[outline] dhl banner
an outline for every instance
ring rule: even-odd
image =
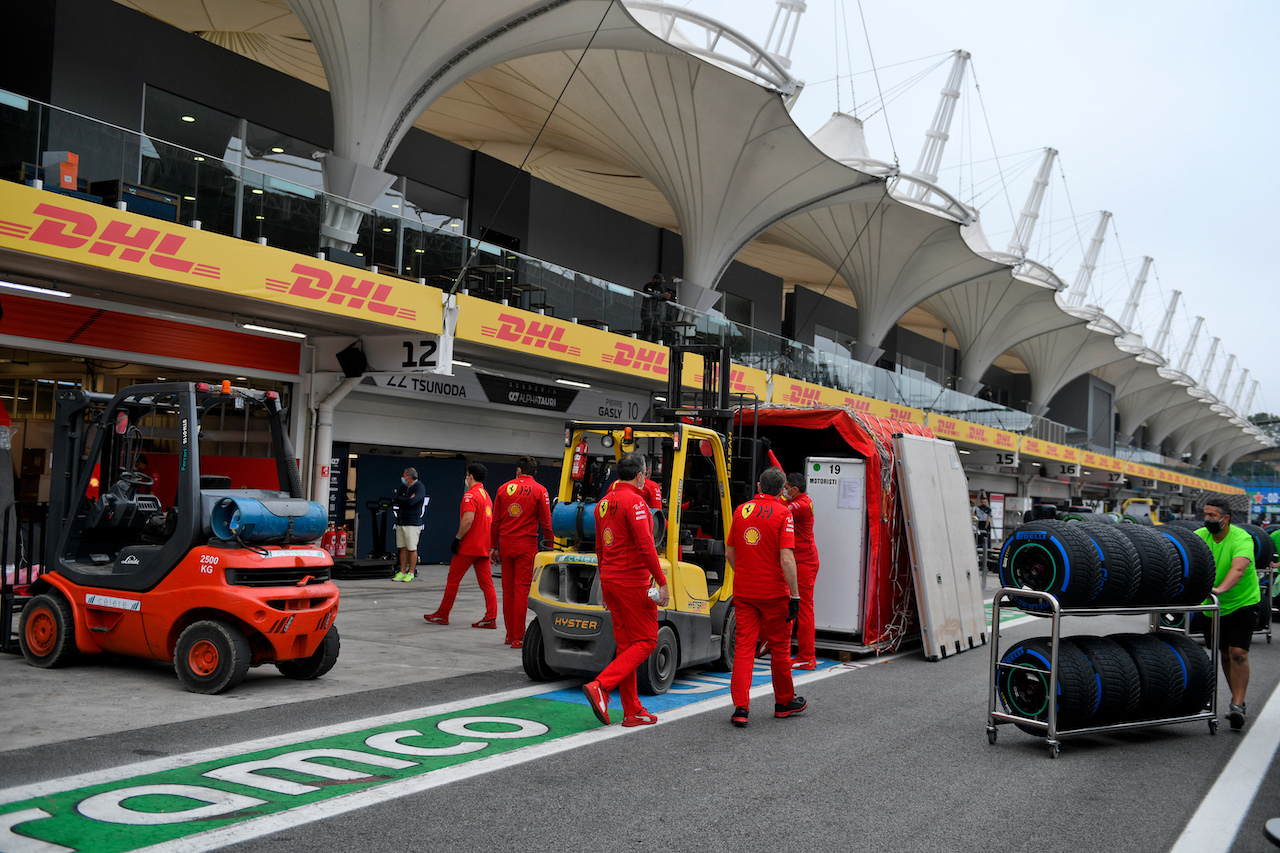
[[[768,402],[768,375],[765,371],[736,364],[730,364],[730,393],[734,395],[745,394],[753,394],[762,402]],[[699,388],[702,386],[704,368],[703,359],[700,355],[688,354],[685,359],[682,381],[683,386]]]
[[[1006,431],[971,423],[954,418],[928,413],[927,424],[938,437],[962,443],[979,445],[1012,452],[1017,452],[1020,435]]]
[[[1089,451],[1080,451],[1080,461],[1083,466],[1090,469],[1095,469],[1118,473],[1124,473],[1124,464],[1123,460]]]
[[[1037,458],[1067,463],[1079,463],[1081,452],[1076,448],[1029,437],[1023,435],[1020,446],[1020,454]]]
[[[774,375],[771,402],[797,406],[826,406],[845,407],[879,417],[925,425],[925,414],[920,410],[869,398],[786,377]]]
[[[173,283],[435,334],[442,332],[441,291],[397,278],[366,272],[288,251],[202,231],[7,181],[0,183],[0,248],[13,250]]]

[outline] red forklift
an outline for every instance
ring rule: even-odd
[[[172,662],[180,682],[193,693],[216,694],[236,686],[250,667],[270,663],[289,679],[314,679],[332,669],[341,648],[335,621],[340,593],[331,580],[332,558],[318,543],[328,524],[323,506],[305,499],[277,393],[234,388],[228,380],[220,384],[173,382],[129,386],[113,396],[66,388],[57,395],[48,514],[43,526],[40,571],[14,605],[20,612],[17,640],[28,663],[44,668],[67,664],[77,656],[107,653]]]

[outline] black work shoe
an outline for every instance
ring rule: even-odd
[[[731,719],[731,723],[736,727],[746,727],[748,724],[748,716],[749,712],[748,708],[740,707],[735,707]]]
[[[797,696],[788,703],[784,704],[775,703],[775,712],[774,714],[776,718],[785,718],[801,712],[805,710],[807,706],[806,700],[802,696]]]
[[[1232,730],[1239,730],[1243,727],[1245,720],[1245,709],[1243,705],[1238,705],[1230,703],[1227,718]]]

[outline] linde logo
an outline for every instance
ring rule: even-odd
[[[176,257],[187,237],[144,226],[132,226],[124,221],[111,219],[102,227],[98,219],[89,214],[41,202],[32,211],[43,219],[35,228],[20,223],[0,221],[0,234],[17,237],[26,236],[30,241],[66,249],[87,249],[88,253],[108,258],[118,255],[119,260],[132,263],[144,263],[170,271],[220,280],[220,268]]]
[[[566,328],[549,322],[527,321],[518,316],[504,313],[499,315],[500,324],[497,328],[490,326],[481,326],[482,336],[530,348],[544,349],[574,357],[581,356],[581,348],[562,343]]]
[[[357,280],[355,276],[343,275],[335,282],[332,274],[325,270],[300,263],[294,265],[291,271],[297,276],[292,283],[279,279],[265,278],[265,288],[271,291],[339,306],[345,305],[352,310],[366,311],[385,316],[408,320],[417,320],[417,310],[391,305],[387,300],[392,296],[393,288],[390,284],[376,282],[366,279]]]
[[[131,554],[120,560],[120,565],[131,565],[135,566],[140,564],[140,560],[136,555]]]
[[[601,358],[602,363],[611,364],[620,368],[629,368],[664,376],[668,374],[668,369],[665,364],[666,354],[662,350],[619,342],[614,344],[614,353],[602,353]]]

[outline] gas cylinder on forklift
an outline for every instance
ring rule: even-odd
[[[616,480],[615,465],[624,453],[639,452],[651,461],[661,485],[662,509],[652,509],[654,543],[672,595],[668,606],[659,610],[658,648],[637,671],[639,690],[653,694],[666,692],[678,669],[706,664],[725,671],[732,667],[735,632],[732,570],[724,559],[724,543],[734,502],[749,497],[757,476],[756,436],[735,433],[727,352],[720,346],[671,346],[666,407],[655,408],[656,420],[643,422],[567,422],[565,432],[565,456],[559,491],[551,512],[555,547],[537,554],[529,602],[532,617],[523,643],[523,665],[532,680],[547,680],[561,674],[593,676],[606,666],[616,652],[610,614],[603,604],[595,547],[595,507]],[[681,382],[686,355],[702,356],[702,388],[686,391]],[[759,406],[753,395],[738,395],[737,404]]]
[[[62,665],[80,654],[110,653],[173,662],[179,681],[192,692],[217,693],[234,687],[251,667],[272,662],[286,678],[317,678],[333,667],[341,648],[335,621],[340,594],[330,579],[332,557],[316,543],[325,531],[326,514],[322,505],[305,500],[277,393],[232,387],[228,380],[219,385],[173,382],[130,386],[111,396],[71,388],[57,392],[49,511],[43,538],[42,569],[21,609],[18,641],[28,662],[41,668]],[[244,449],[239,456],[220,454],[224,442]]]

